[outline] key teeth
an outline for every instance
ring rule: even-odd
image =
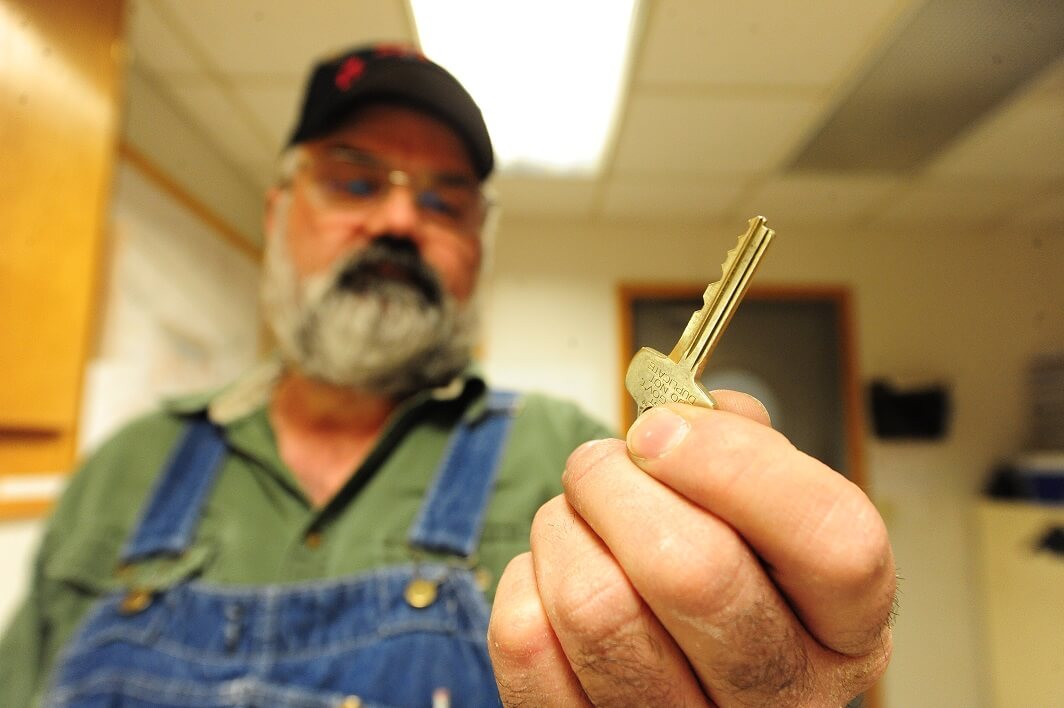
[[[720,279],[708,285],[704,293],[703,299],[704,303],[710,303],[715,296],[724,278],[723,273]],[[722,269],[723,271],[723,264]]]
[[[705,292],[704,301],[708,301],[715,293],[728,274],[729,270],[733,265],[742,249],[743,241],[747,234],[740,234],[736,246],[727,251],[725,259],[720,265],[721,271],[721,275],[719,279],[708,285]]]
[[[742,247],[743,241],[747,234],[740,234],[737,238],[737,242],[735,246],[727,252],[724,261],[720,264],[721,274],[719,279],[709,284],[705,290],[703,298],[704,302],[709,302],[714,295],[716,290],[727,276],[729,268],[737,258]]]
[[[727,277],[729,270],[733,266],[739,255],[745,246],[745,241],[752,238],[757,232],[757,226],[763,227],[768,233],[769,238],[774,235],[774,231],[768,228],[766,221],[763,216],[754,216],[749,221],[750,227],[747,232],[739,234],[737,237],[736,245],[726,253],[725,259],[721,265],[721,278],[707,287],[707,296],[711,289],[719,285]]]

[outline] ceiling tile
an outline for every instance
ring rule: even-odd
[[[196,123],[212,144],[222,152],[230,163],[243,166],[252,156],[269,154],[276,149],[267,142],[260,127],[252,125],[243,115],[244,111],[234,103],[232,98],[209,81],[170,81],[167,90]],[[247,175],[248,179],[257,182],[257,175]]]
[[[171,20],[184,39],[203,52],[216,69],[235,74],[274,74],[304,76],[313,60],[362,42],[380,40],[411,42],[414,36],[403,0],[318,0],[296,3],[286,0],[258,0],[254,2],[219,2],[215,0],[156,0],[164,20]]]
[[[986,182],[975,181],[933,182],[925,180],[900,193],[871,220],[878,226],[893,227],[929,225],[946,228],[996,225],[1011,218],[1013,214],[1030,199],[1032,185],[1006,181]]]
[[[1025,98],[1043,98],[1060,100],[1064,99],[1064,55],[1059,59],[1049,66],[1034,80],[1026,91]]]
[[[622,219],[628,221],[669,220],[708,222],[719,220],[727,214],[739,193],[742,185],[732,180],[688,180],[645,178],[614,179],[607,187],[602,213],[603,218],[613,220]]]
[[[302,99],[303,85],[302,80],[294,78],[287,79],[279,78],[261,81],[246,81],[236,84],[233,89],[237,96],[248,108],[256,120],[264,129],[269,139],[269,148],[274,155],[279,151],[293,131]]]
[[[1015,217],[1010,223],[1040,230],[1054,230],[1059,237],[1064,238],[1064,186],[1058,186],[1054,191],[1034,198],[1024,204],[1022,209],[1017,210]]]
[[[702,0],[661,0],[651,6],[648,32],[637,77],[638,82],[661,84],[788,85],[823,87],[833,85],[863,61],[869,50],[880,42],[891,21],[908,6],[919,0],[865,0],[857,4],[849,0],[823,0],[801,3],[784,0],[762,0],[741,3],[709,2]]]
[[[177,98],[169,85],[158,85],[155,78],[139,71],[129,71],[126,80],[127,104],[123,124],[122,140],[165,173],[173,181],[244,234],[252,238],[260,229],[262,194],[240,169],[234,150],[224,153],[216,142],[221,136],[207,140],[208,133],[200,122],[193,119],[190,109]]]
[[[159,15],[156,3],[140,0],[131,5],[129,11],[129,44],[132,51],[132,63],[144,65],[155,74],[166,73],[177,73],[188,74],[201,72],[204,68],[199,60],[188,52],[186,47],[172,31]]]
[[[771,180],[740,201],[737,210],[750,216],[758,214],[766,216],[772,224],[802,223],[827,224],[848,224],[854,222],[873,205],[881,201],[903,182],[894,177],[861,176],[845,177],[830,175],[792,175]]]
[[[552,179],[501,175],[492,180],[492,186],[496,193],[496,199],[501,207],[503,218],[509,215],[525,217],[531,216],[548,218],[563,217],[586,218],[591,214],[596,185],[593,180],[556,178]]]
[[[631,99],[618,142],[614,167],[621,174],[648,173],[669,173],[710,176],[755,174],[776,168],[795,148],[797,143],[811,129],[822,102],[814,99],[768,95],[761,97],[665,95],[638,90]]]
[[[773,225],[846,223],[874,213],[880,222],[910,228],[921,223],[943,228],[1010,222],[1026,228],[1061,229],[1064,183],[1064,57],[1039,77],[1024,92],[971,128],[947,149],[918,184],[860,173],[845,177],[812,172],[778,174],[839,99],[829,89],[846,89],[924,0],[870,0],[860,3],[838,0],[804,4],[781,0],[758,0],[732,4],[698,0],[650,0],[626,113],[620,116],[614,154],[607,160],[610,183],[501,175],[495,180],[505,217],[705,222],[764,213]],[[279,149],[293,126],[309,62],[332,50],[370,39],[413,39],[406,0],[316,0],[304,3],[276,0],[131,0],[130,43],[136,64],[171,97],[257,190],[269,183]]]
[[[238,156],[240,161],[237,166],[247,178],[249,182],[258,193],[263,193],[273,184],[279,175],[277,153],[264,153],[257,156],[245,155]]]
[[[1036,90],[1031,91],[991,115],[963,137],[930,166],[928,172],[934,176],[981,177],[1035,177],[1052,178],[1064,176],[1064,95],[1055,94],[1047,85],[1039,84]]]

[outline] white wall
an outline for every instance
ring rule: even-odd
[[[217,136],[205,133],[184,115],[178,102],[164,92],[144,67],[135,64],[126,76],[127,84],[123,131],[123,139],[135,149],[147,156],[186,191],[208,207],[253,243],[261,243],[262,185],[249,182],[239,169],[226,162],[222,151],[216,147]],[[264,182],[272,175],[263,174]]]
[[[222,240],[218,235],[127,163],[119,165],[111,222],[113,259],[99,345],[89,366],[81,424],[82,449],[89,448],[131,415],[151,409],[161,397],[218,386],[242,372],[257,357],[259,332],[257,264]]]
[[[0,523],[0,628],[5,627],[10,617],[26,591],[32,559],[38,544],[43,525],[40,520],[8,520]]]

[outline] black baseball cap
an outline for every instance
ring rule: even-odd
[[[309,79],[298,123],[288,142],[289,146],[324,136],[335,129],[359,107],[376,102],[393,102],[421,110],[444,122],[456,132],[468,149],[477,177],[483,181],[491,172],[494,165],[493,149],[481,111],[464,87],[448,72],[412,47],[393,44],[376,44],[357,47],[316,65]]]

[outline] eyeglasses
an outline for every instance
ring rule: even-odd
[[[443,173],[426,173],[416,174],[393,168],[370,154],[349,147],[333,147],[323,154],[309,158],[299,166],[306,168],[316,190],[329,205],[341,208],[362,209],[383,199],[393,185],[408,188],[422,217],[459,233],[475,235],[482,225],[488,206],[487,200],[476,181],[463,175]]]

